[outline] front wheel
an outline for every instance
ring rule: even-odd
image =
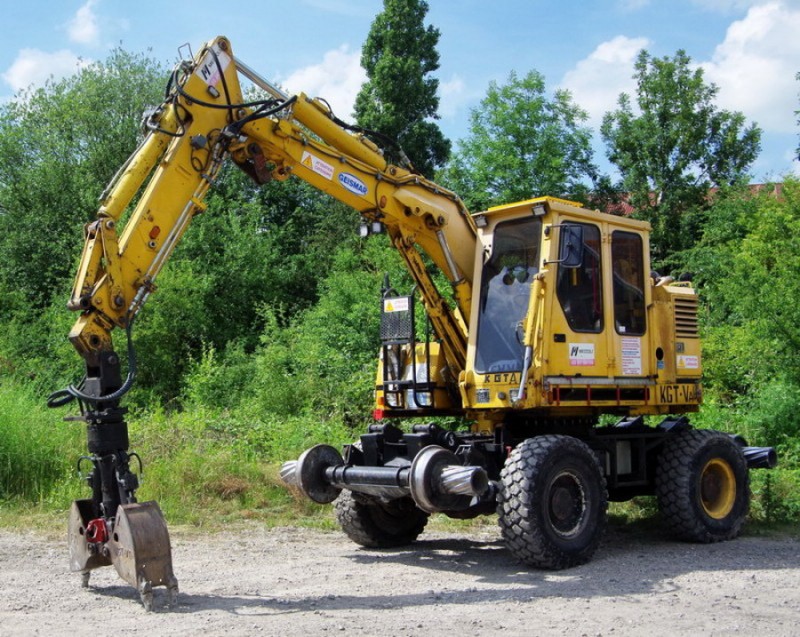
[[[709,430],[685,430],[666,441],[659,457],[656,472],[656,491],[660,512],[677,538],[689,541],[706,543],[733,539],[738,535],[749,511],[749,473],[742,449],[725,433]]]
[[[502,535],[509,550],[520,561],[537,568],[562,569],[588,562],[598,547],[606,523],[607,499],[605,480],[597,460],[589,447],[578,439],[561,435],[544,435],[525,440],[512,451],[501,474],[502,489],[498,497],[498,514]]]
[[[354,542],[367,548],[386,548],[403,546],[412,543],[422,532],[427,524],[428,514],[417,507],[411,498],[402,498],[386,502],[363,502],[349,490],[343,490],[335,503],[336,518],[345,534]]]

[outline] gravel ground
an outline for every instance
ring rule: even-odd
[[[614,524],[592,563],[566,571],[548,572],[523,568],[510,557],[491,526],[468,537],[451,533],[425,532],[411,550],[364,550],[339,534],[292,528],[264,529],[254,525],[235,532],[204,535],[172,531],[174,569],[182,589],[176,607],[165,608],[165,589],[156,589],[155,611],[145,612],[134,589],[119,579],[111,566],[93,572],[89,590],[80,588],[80,575],[68,572],[66,543],[37,534],[0,533],[0,635],[245,635],[356,635],[391,636],[544,635],[799,635],[800,627],[800,540],[790,537],[747,537],[721,544],[695,545],[671,542],[659,533]]]

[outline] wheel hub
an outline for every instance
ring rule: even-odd
[[[552,526],[556,533],[564,538],[571,537],[579,533],[585,521],[586,504],[584,490],[579,478],[570,472],[565,471],[558,474],[551,483],[548,501],[548,511]]]
[[[700,492],[703,509],[709,516],[715,519],[723,519],[732,511],[736,498],[736,479],[732,468],[729,463],[720,458],[713,458],[706,463],[701,473],[700,482]]]

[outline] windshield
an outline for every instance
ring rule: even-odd
[[[539,249],[542,225],[539,218],[530,217],[497,224],[495,229],[492,254],[483,267],[481,285],[477,347],[475,369],[484,373],[522,370],[524,349],[521,336],[522,332],[521,324],[527,312],[532,281],[539,268]]]

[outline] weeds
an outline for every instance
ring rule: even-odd
[[[17,385],[1,384],[0,389],[0,501],[15,499],[29,503],[39,503],[45,505],[58,504],[58,495],[74,471],[75,463],[82,450],[82,429],[72,424],[62,422],[61,415],[48,410],[44,404],[44,399]]]
[[[219,529],[239,522],[255,520],[268,526],[299,524],[327,529],[335,527],[331,507],[319,506],[287,489],[279,479],[279,466],[315,443],[327,443],[338,447],[358,435],[336,418],[322,419],[306,414],[290,415],[258,414],[252,405],[229,410],[198,405],[188,411],[140,410],[129,414],[131,448],[145,460],[138,499],[158,501],[170,524]],[[83,426],[61,422],[61,414],[46,409],[40,397],[17,385],[6,383],[0,386],[0,525],[32,524],[48,528],[56,518],[61,529],[71,500],[89,497],[89,488],[78,479],[75,469],[77,458],[86,452]],[[800,521],[800,470],[791,448],[784,451],[778,469],[751,471],[752,492],[751,523],[760,529],[782,528]],[[614,503],[610,510],[611,519],[645,527],[659,524],[655,498],[637,498],[629,503]],[[699,421],[700,426],[719,428],[720,421],[732,422],[730,411],[712,405]],[[431,528],[494,526],[491,517],[465,523],[434,515]]]

